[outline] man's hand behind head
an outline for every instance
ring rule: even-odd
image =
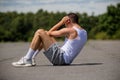
[[[68,23],[70,22],[70,18],[67,16],[63,17],[62,20],[63,24]]]

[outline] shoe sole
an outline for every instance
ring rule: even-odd
[[[15,67],[32,67],[34,65],[28,64],[24,64],[26,65],[22,64],[24,65],[14,64],[13,63],[11,64]]]

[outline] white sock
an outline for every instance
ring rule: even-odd
[[[27,53],[24,58],[28,59],[32,59],[33,54],[34,56],[35,51],[31,48],[30,47]]]
[[[37,57],[35,56],[41,51],[38,50],[36,50],[32,57],[33,58]]]

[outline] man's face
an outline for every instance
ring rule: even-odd
[[[66,28],[71,22],[71,20],[69,18],[65,23]]]
[[[67,19],[65,23],[66,26],[70,24],[71,22],[70,18],[67,16]]]

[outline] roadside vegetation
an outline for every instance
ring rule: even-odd
[[[59,21],[60,21],[61,18],[67,14],[68,13],[62,12],[56,12],[56,13],[44,11],[44,10],[41,9],[37,11],[39,12],[34,13],[30,12],[26,13],[18,13],[14,11],[15,12],[0,12],[0,42],[4,42],[11,41],[11,42],[18,41],[31,41],[32,38],[34,33],[37,29],[42,28],[48,30],[55,24]],[[77,13],[79,17],[79,22],[81,26],[87,30],[88,34],[88,39],[101,40],[120,40],[120,4],[119,2],[116,6],[110,5],[107,8],[107,12],[106,12],[103,14],[95,16],[94,13],[91,15],[86,14],[88,13]]]

